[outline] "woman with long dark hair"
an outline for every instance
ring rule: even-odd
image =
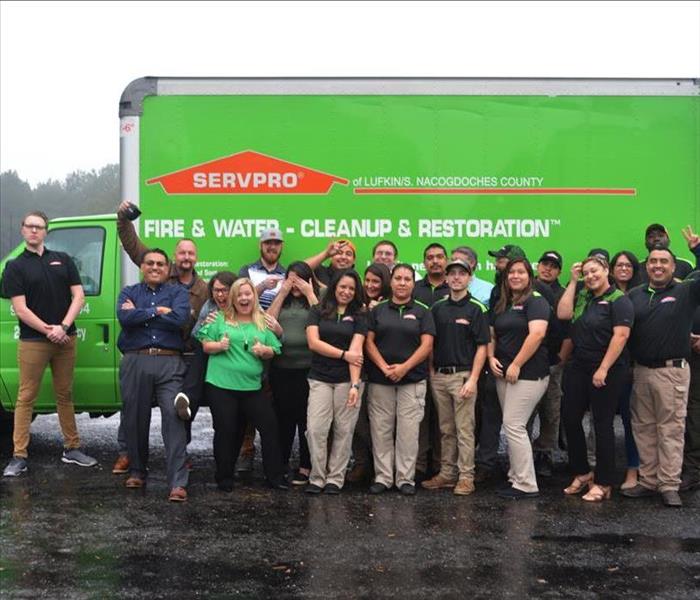
[[[500,283],[500,296],[491,313],[491,341],[488,347],[488,356],[490,367],[496,379],[496,387],[503,414],[503,425],[508,443],[510,466],[508,477],[512,487],[497,491],[500,496],[516,499],[534,497],[539,494],[535,471],[532,448],[527,429],[527,423],[548,386],[549,378],[549,360],[547,348],[544,342],[552,310],[546,299],[533,289],[534,275],[530,264],[525,258],[513,258],[505,267]]]
[[[369,491],[374,494],[384,493],[395,484],[403,495],[415,495],[415,474],[420,424],[424,415],[428,370],[428,358],[432,350],[435,327],[433,318],[428,307],[412,298],[416,274],[410,264],[401,263],[393,267],[391,281],[391,298],[378,304],[370,313],[366,347],[368,358],[369,397],[368,406],[376,478]]]
[[[367,331],[362,283],[358,274],[352,270],[335,272],[320,305],[311,308],[306,329],[308,346],[312,353],[311,366],[308,376],[309,388],[306,434],[311,461],[311,470],[306,492],[313,494],[324,493],[339,494],[344,484],[346,469],[350,458],[353,433],[358,416],[362,393],[361,368],[363,360],[362,349]],[[332,429],[332,440],[330,453],[328,449],[328,436]]]
[[[630,400],[632,388],[632,365],[627,368],[625,379],[619,401],[619,410],[623,423],[625,435],[625,445],[627,465],[626,474],[621,489],[632,489],[638,484],[639,456],[631,425]],[[624,250],[614,255],[610,264],[611,275],[617,288],[627,295],[632,288],[641,284],[640,267],[638,259],[632,252]]]
[[[625,347],[634,319],[634,312],[631,301],[609,281],[609,265],[603,257],[590,256],[581,263],[575,263],[571,269],[571,279],[558,305],[557,314],[561,320],[571,320],[571,336],[573,344],[572,360],[565,374],[565,392],[563,410],[563,420],[568,441],[569,463],[574,475],[573,481],[563,492],[569,496],[589,490],[582,498],[593,503],[610,498],[615,475],[615,440],[613,422],[618,401],[623,388],[629,363],[629,354]],[[596,460],[595,473],[590,469],[582,421],[585,411],[590,407],[593,419],[596,443]],[[585,287],[576,294],[576,285],[582,274]]]
[[[273,404],[277,417],[281,451],[284,465],[288,466],[295,435],[299,436],[299,468],[294,472],[291,483],[295,485],[303,485],[308,483],[311,465],[306,435],[307,413],[309,389],[308,378],[312,355],[306,339],[306,326],[311,308],[318,304],[318,285],[309,266],[305,262],[297,261],[289,265],[279,292],[266,313],[276,318],[284,332],[284,342],[280,354],[273,358],[269,373],[269,380],[272,388]]]

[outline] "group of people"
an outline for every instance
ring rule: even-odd
[[[202,403],[211,407],[216,484],[224,493],[233,491],[236,465],[259,431],[265,480],[277,490],[303,484],[308,494],[339,494],[347,481],[367,481],[372,495],[396,488],[404,495],[414,495],[418,485],[427,490],[450,489],[457,495],[468,495],[496,473],[501,429],[506,435],[509,463],[508,484],[496,492],[504,498],[527,499],[539,495],[538,477],[550,476],[555,448],[564,441],[573,478],[563,492],[594,503],[609,499],[616,480],[614,418],[619,409],[624,424],[627,470],[620,494],[634,498],[659,494],[666,506],[682,506],[679,491],[700,486],[700,272],[672,253],[666,228],[654,223],[646,230],[647,259],[640,263],[631,252],[594,249],[572,266],[568,283],[560,285],[563,257],[555,250],[543,252],[534,271],[522,248],[510,244],[491,252],[496,268],[495,285],[473,276],[479,260],[473,248],[461,245],[450,252],[437,242],[424,249],[425,278],[417,279],[413,266],[399,261],[397,246],[390,240],[379,241],[362,276],[356,269],[356,249],[351,240],[332,241],[321,253],[283,268],[280,262],[284,242],[280,230],[269,229],[260,238],[260,259],[234,273],[222,270],[205,283],[196,273],[197,248],[191,239],[179,240],[172,261],[163,250],[144,247],[128,217],[127,202],[118,211],[118,231],[127,254],[140,266],[142,282],[122,289],[117,304],[122,358],[119,375],[123,405],[118,437],[119,455],[112,472],[127,473],[126,488],[142,488],[148,474],[148,439],[153,401],[160,407],[171,502],[187,500],[191,422]],[[28,248],[5,268],[2,295],[11,299],[20,323],[20,388],[15,415],[14,457],[3,473],[13,477],[25,471],[32,405],[44,367],[51,361],[67,462],[90,466],[96,462],[80,451],[70,395],[59,366],[75,360],[74,320],[83,304],[80,279],[69,257],[43,247],[48,220],[36,211],[26,216],[21,228]],[[47,271],[57,280],[50,301],[37,292]],[[700,258],[700,238],[688,227],[682,232],[694,254]],[[289,462],[295,438],[299,439],[299,463],[290,476]],[[593,426],[587,438],[582,421],[589,410]],[[539,435],[533,440],[534,416],[539,416]]]

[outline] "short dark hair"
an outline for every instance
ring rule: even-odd
[[[373,257],[378,247],[382,245],[389,245],[393,248],[395,255],[397,259],[399,254],[397,247],[394,242],[393,242],[389,240],[381,240],[374,245],[372,249],[372,257]]]
[[[424,260],[429,250],[434,248],[438,248],[442,250],[446,257],[447,255],[447,250],[442,244],[434,242],[425,247],[423,254]]]
[[[35,210],[27,213],[23,216],[22,223],[23,227],[28,216],[35,216],[41,218],[46,226],[48,226],[49,220],[46,214],[43,211]]]
[[[409,270],[412,274],[412,275],[415,279],[415,270],[413,266],[411,264],[407,263],[399,263],[395,265],[394,266],[391,271],[391,277],[393,278],[394,273],[399,269],[405,269]]]
[[[208,285],[209,298],[213,300],[213,286],[215,281],[219,281],[224,285],[230,288],[238,277],[233,272],[227,271],[219,271],[214,274],[209,280]]]
[[[671,257],[674,263],[676,262],[676,257],[674,253],[670,250],[670,248],[662,244],[658,243],[655,243],[649,250],[649,254],[653,251],[664,251],[668,253]],[[648,258],[647,256],[647,260],[648,262]]]
[[[170,260],[167,254],[163,249],[157,248],[152,248],[144,251],[140,256],[139,265],[142,265],[145,261],[145,257],[149,254],[156,253],[162,255],[165,259],[166,264],[170,264]]]

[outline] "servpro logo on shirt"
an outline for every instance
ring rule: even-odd
[[[347,185],[349,180],[250,150],[241,152],[150,179],[145,182],[149,185],[159,184],[167,195],[190,194],[327,194],[334,183]]]

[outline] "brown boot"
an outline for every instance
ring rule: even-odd
[[[456,495],[464,496],[469,495],[475,491],[474,481],[470,479],[460,479],[457,484],[454,488],[453,493]]]
[[[457,482],[453,480],[449,480],[439,474],[428,480],[424,481],[421,484],[424,489],[434,490],[439,489],[449,489],[454,488]]]

